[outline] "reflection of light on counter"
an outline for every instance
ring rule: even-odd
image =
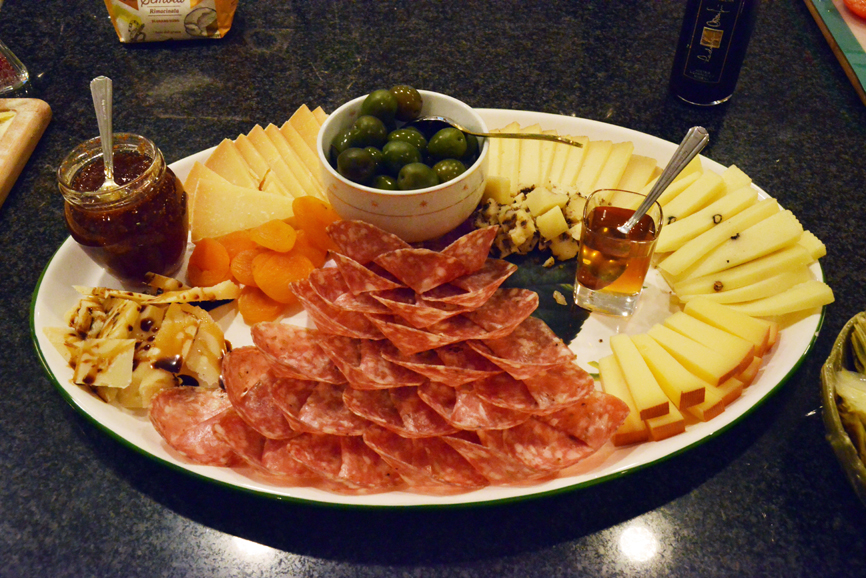
[[[267,546],[241,538],[233,537],[231,540],[231,545],[240,556],[260,564],[266,564],[277,555],[277,550]]]
[[[624,529],[621,534],[619,540],[619,548],[624,557],[633,562],[646,562],[652,559],[659,551],[659,541],[650,529],[642,525],[632,525]]]

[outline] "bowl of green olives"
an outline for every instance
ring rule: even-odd
[[[328,116],[318,133],[317,150],[327,195],[333,207],[342,218],[364,220],[395,234],[409,242],[423,241],[440,236],[454,229],[469,217],[479,203],[486,183],[488,142],[450,127],[412,126],[412,120],[424,116],[437,115],[449,118],[473,131],[488,132],[483,119],[468,105],[450,96],[400,85],[386,90],[377,90],[347,102]]]

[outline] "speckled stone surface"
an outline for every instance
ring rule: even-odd
[[[53,107],[54,119],[0,212],[2,302],[0,328],[0,576],[481,576],[866,576],[866,509],[857,501],[825,440],[820,412],[819,369],[844,321],[866,306],[866,246],[862,232],[865,195],[866,112],[802,1],[764,3],[735,96],[724,106],[702,110],[678,102],[666,87],[684,3],[671,1],[493,2],[353,2],[242,0],[230,35],[223,40],[128,46],[118,42],[102,3],[91,0],[7,0],[0,14],[0,37],[31,69],[35,94]],[[592,488],[505,506],[442,510],[352,511],[276,502],[211,485],[159,465],[106,436],[65,402],[40,367],[29,333],[29,302],[42,270],[67,236],[53,173],[70,146],[97,134],[87,82],[102,73],[115,79],[115,128],[151,136],[171,163],[249,129],[256,123],[283,122],[301,102],[332,110],[346,99],[401,82],[453,95],[477,107],[534,110],[596,119],[678,142],[688,126],[705,125],[713,136],[705,155],[725,165],[737,164],[829,246],[823,269],[836,294],[813,350],[781,389],[736,426],[682,455]]]

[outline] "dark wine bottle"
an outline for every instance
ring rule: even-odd
[[[670,89],[677,96],[688,103],[706,106],[719,104],[728,100],[734,92],[756,17],[758,0],[688,0],[671,74]]]

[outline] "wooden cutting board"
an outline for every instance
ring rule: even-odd
[[[7,112],[15,113],[10,119],[0,122],[0,206],[4,202],[52,117],[50,106],[42,100],[26,98],[11,99],[0,99],[0,118],[9,116]]]

